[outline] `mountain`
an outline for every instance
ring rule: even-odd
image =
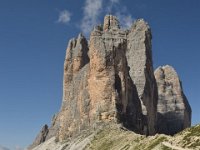
[[[150,136],[146,140],[151,139],[151,135],[158,133],[163,133],[169,135],[173,135],[191,125],[191,109],[187,99],[183,92],[182,85],[180,80],[174,68],[170,66],[166,66],[160,67],[154,71],[153,67],[152,52],[152,46],[151,41],[152,37],[151,30],[147,22],[142,19],[136,20],[130,29],[121,29],[117,17],[110,15],[106,15],[104,19],[104,24],[95,26],[91,33],[89,41],[80,33],[77,38],[70,39],[67,49],[64,65],[63,90],[63,98],[60,111],[53,117],[50,129],[46,124],[42,129],[33,143],[28,149],[32,149],[38,145],[42,144],[53,144],[52,149],[60,149],[54,147],[57,145],[54,141],[61,143],[71,141],[68,146],[70,145],[71,149],[75,149],[77,143],[81,140],[82,148],[95,137],[99,135],[97,132],[104,133],[104,130],[108,135],[102,135],[104,139],[112,133],[111,137],[118,134],[124,136],[130,136],[130,138]],[[126,130],[125,134],[118,129]],[[167,136],[163,135],[162,139]],[[119,143],[113,143],[114,145]]]
[[[61,143],[59,142],[55,142],[55,138],[50,139],[38,146],[32,150],[47,150],[45,149],[52,150],[173,150],[200,150],[200,125],[195,126],[184,130],[179,133],[172,136],[161,134],[157,134],[153,136],[148,136],[148,137],[126,130],[115,125],[107,125],[93,132],[84,131],[81,135],[72,140],[73,139],[68,139]]]

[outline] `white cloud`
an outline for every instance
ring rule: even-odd
[[[118,3],[119,5],[119,0],[110,0],[105,2],[108,2],[106,6],[106,11],[105,9],[106,13],[112,13],[113,8],[117,6]]]
[[[64,10],[60,12],[59,17],[57,21],[57,22],[66,24],[67,23],[71,20],[71,14],[68,10]]]
[[[120,4],[120,0],[85,0],[85,3],[83,9],[83,18],[82,18],[80,26],[79,26],[82,32],[87,36],[93,28],[93,27],[99,23],[99,18],[101,15],[106,13],[106,14],[110,13],[116,15],[121,23],[123,28],[127,28],[131,26],[133,22],[134,19],[130,13],[128,13],[127,8],[124,6]]]
[[[132,16],[132,15],[128,13],[124,13],[119,11],[120,12],[118,12],[115,14],[118,18],[123,28],[128,28],[132,26],[130,25],[132,25],[134,20],[135,20]]]
[[[128,12],[127,7],[120,4],[120,0],[109,0],[110,3],[108,4],[106,9],[106,13],[110,13],[114,12],[114,15],[117,16],[117,17],[119,20],[121,24],[122,28],[127,28],[131,27],[132,23],[133,23],[134,19],[130,13]]]
[[[97,24],[99,15],[100,15],[102,8],[103,0],[86,0],[85,3],[83,10],[84,10],[84,14],[81,24],[81,29],[84,34],[88,35],[91,30],[92,30],[93,26]]]

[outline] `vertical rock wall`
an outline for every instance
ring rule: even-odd
[[[70,40],[69,45],[68,43],[67,53],[64,65],[64,69],[63,90],[63,98],[61,110],[59,114],[59,130],[57,135],[59,140],[63,140],[72,136],[76,134],[81,130],[88,127],[89,125],[89,114],[90,100],[88,90],[87,88],[88,84],[88,80],[87,82],[88,77],[89,67],[88,62],[89,64],[88,49],[88,44],[86,39],[81,35],[83,34],[79,34],[78,38]]]
[[[191,109],[186,97],[183,92],[182,86],[178,76],[176,72],[173,67],[167,65],[167,66],[160,67],[155,70],[155,75],[158,87],[158,92],[159,96],[157,108],[158,112],[158,124],[157,122],[158,129],[158,133],[163,133],[172,135],[188,127],[190,127],[191,123]]]
[[[139,19],[133,24],[131,29],[128,35],[128,46],[126,54],[128,62],[128,64],[130,68],[130,75],[133,81],[136,86],[140,101],[141,101],[142,108],[142,112],[145,120],[144,129],[145,134],[151,134],[149,135],[155,134],[156,130],[156,115],[157,109],[156,111],[157,101],[157,88],[155,79],[153,71],[152,52],[151,47],[151,33],[150,28],[146,22],[142,19]]]
[[[126,54],[127,44],[127,32],[121,30],[117,18],[109,15],[105,17],[104,22],[103,29],[96,27],[91,34],[90,41],[89,55],[90,59],[90,76],[88,81],[89,85],[89,90],[91,101],[91,109],[90,113],[93,114],[97,111],[100,115],[100,119],[105,120],[113,120],[116,122],[122,123],[125,126],[134,130],[140,130],[140,122],[138,118],[141,118],[141,108],[139,100],[135,86],[132,81],[129,74],[129,68],[127,64]]]
[[[191,109],[185,96],[183,93],[180,81],[174,69],[168,66],[158,68],[155,72],[156,81],[154,75],[153,68],[151,44],[151,33],[150,28],[146,22],[142,19],[135,21],[131,28],[127,30],[120,29],[119,23],[116,17],[108,14],[104,19],[104,25],[95,26],[90,36],[89,44],[84,36],[81,34],[75,39],[70,40],[68,46],[64,66],[63,89],[63,98],[60,112],[53,117],[51,127],[43,129],[31,146],[31,148],[54,136],[60,141],[76,136],[86,129],[90,129],[94,130],[103,124],[112,123],[122,124],[122,126],[139,133],[149,135],[155,134],[157,128],[159,133],[173,134],[191,125]]]

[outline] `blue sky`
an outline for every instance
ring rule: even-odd
[[[196,124],[200,122],[200,102],[199,98],[200,84],[200,63],[199,59],[200,53],[199,43],[200,39],[200,0],[168,0],[164,1],[158,0],[64,0],[55,1],[51,0],[33,0],[35,1],[19,0],[15,1],[11,0],[0,0],[0,98],[0,150],[6,150],[1,147],[6,147],[12,150],[21,150],[31,143],[40,129],[45,123],[49,123],[54,113],[58,112],[61,104],[62,94],[63,65],[66,51],[66,47],[69,39],[77,36],[79,32],[83,32],[87,37],[89,34],[89,28],[98,23],[102,23],[105,14],[110,13],[118,16],[125,27],[129,26],[132,21],[137,18],[144,18],[151,26],[153,37],[153,48],[154,68],[167,64],[174,66],[178,73],[183,83],[184,91],[192,107],[192,123]]]

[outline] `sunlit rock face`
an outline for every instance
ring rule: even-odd
[[[77,38],[71,39],[68,44],[64,65],[63,88],[63,98],[60,111],[53,117],[51,125],[41,137],[38,142],[34,142],[32,146],[33,147],[53,137],[58,141],[64,141],[69,138],[72,139],[86,130],[94,130],[107,124],[116,124],[123,128],[142,134],[148,135],[152,135],[158,132],[161,133],[171,134],[177,132],[190,125],[191,115],[191,110],[183,93],[181,87],[178,77],[173,69],[164,70],[168,67],[156,69],[154,77],[153,61],[152,60],[151,31],[149,25],[142,19],[137,19],[129,29],[121,29],[117,17],[110,15],[106,15],[104,19],[104,24],[95,26],[90,35],[89,41],[80,33]],[[173,77],[173,83],[167,77]],[[172,128],[168,127],[166,124],[172,125]],[[175,126],[176,122],[170,121],[174,120],[179,123]],[[169,82],[171,89],[168,85]]]
[[[64,65],[63,99],[61,110],[58,115],[55,123],[58,128],[51,131],[57,131],[56,135],[61,141],[69,137],[74,136],[85,129],[91,128],[95,128],[102,124],[110,122],[119,124],[131,130],[144,134],[154,134],[156,131],[156,117],[157,93],[156,84],[153,72],[151,49],[151,33],[148,24],[142,19],[135,21],[130,30],[126,30],[120,29],[119,22],[115,16],[107,15],[105,17],[103,26],[95,26],[91,33],[89,43],[81,33],[76,39],[71,39],[68,45],[66,59]]]
[[[59,114],[60,127],[57,136],[61,141],[70,136],[73,136],[77,134],[82,130],[89,128],[95,128],[104,123],[110,122],[119,124],[140,133],[143,128],[143,118],[141,108],[141,104],[138,96],[136,87],[129,74],[130,67],[128,65],[126,56],[127,48],[127,36],[131,31],[128,32],[120,29],[119,23],[116,17],[109,15],[105,17],[103,26],[96,26],[91,33],[89,42],[81,35],[76,39],[70,41],[68,46],[64,69],[64,74],[63,101],[61,111]]]
[[[163,133],[172,135],[188,127],[190,127],[191,123],[191,109],[187,99],[183,92],[181,82],[174,68],[168,65],[165,66],[161,67],[160,67],[155,70],[155,75],[157,83],[158,89],[158,94],[159,96],[157,108],[158,114],[158,124],[157,122],[158,129],[158,133]]]

